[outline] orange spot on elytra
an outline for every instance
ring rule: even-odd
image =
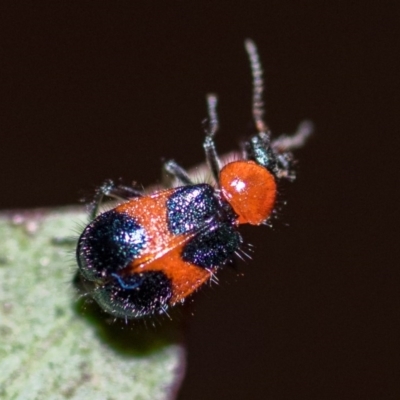
[[[136,220],[138,223],[146,229],[147,243],[140,256],[136,259],[126,268],[125,273],[137,273],[152,270],[161,271],[171,280],[173,293],[170,302],[170,306],[182,300],[193,292],[211,277],[211,272],[205,269],[184,261],[181,257],[182,248],[194,234],[173,235],[168,228],[167,221],[167,211],[166,202],[170,196],[174,189],[164,190],[153,195],[134,199],[117,207],[116,212],[126,213]]]
[[[194,265],[181,259],[181,253],[183,245],[181,245],[169,251],[161,257],[150,262],[142,267],[136,267],[135,272],[149,271],[150,270],[161,271],[171,280],[172,286],[172,297],[169,303],[172,305],[184,299],[196,290],[211,277],[211,272],[203,268]]]

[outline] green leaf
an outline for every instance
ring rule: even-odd
[[[57,210],[38,210],[0,215],[0,399],[108,399],[173,399],[183,376],[185,355],[181,340],[181,332],[175,320],[162,319],[151,322],[135,321],[127,322],[112,319],[86,298],[80,298],[72,282],[76,269],[74,257],[74,244],[57,243],[56,238],[65,239],[74,235],[86,222],[86,214],[78,209],[64,208]]]

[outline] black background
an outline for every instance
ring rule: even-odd
[[[238,265],[243,276],[228,270],[221,274],[222,284],[197,295],[188,329],[189,365],[179,400],[233,399],[400,399],[399,349],[397,328],[399,316],[398,279],[398,206],[397,202],[399,125],[393,118],[399,111],[398,27],[400,14],[397,2],[339,2],[297,1],[202,2],[180,1],[138,2],[78,1],[54,2],[1,2],[0,167],[1,209],[73,204],[106,178],[136,180],[145,186],[158,180],[162,157],[173,158],[188,168],[202,161],[202,121],[206,114],[204,95],[211,91],[219,94],[221,130],[217,139],[220,152],[232,150],[243,136],[249,133],[251,90],[251,79],[242,41],[248,36],[257,42],[265,70],[267,120],[275,133],[291,132],[303,118],[312,118],[318,130],[306,146],[295,154],[299,160],[298,180],[282,194],[289,201],[273,230],[266,228],[244,228],[245,239],[256,247],[252,262]]]

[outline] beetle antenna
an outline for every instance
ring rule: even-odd
[[[259,133],[267,134],[270,131],[264,120],[264,108],[263,93],[264,89],[263,72],[261,65],[257,48],[254,42],[250,39],[245,39],[245,47],[249,57],[252,76],[253,78],[253,89],[252,110],[254,122]]]

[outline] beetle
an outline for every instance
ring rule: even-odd
[[[217,152],[214,137],[218,129],[217,100],[216,95],[208,95],[208,125],[204,142],[205,155],[214,183],[194,183],[188,173],[172,159],[163,165],[164,172],[171,176],[179,183],[178,187],[159,190],[147,195],[133,187],[118,185],[108,180],[99,188],[91,205],[90,222],[83,231],[79,238],[76,252],[80,278],[91,297],[107,312],[116,317],[128,318],[139,318],[167,313],[167,309],[183,301],[204,284],[212,279],[220,268],[225,265],[242,246],[243,241],[238,229],[241,224],[261,225],[269,219],[275,207],[279,181],[283,179],[291,180],[295,178],[291,150],[301,146],[312,131],[312,124],[307,121],[300,124],[296,134],[271,140],[271,133],[264,120],[262,72],[257,49],[253,41],[246,40],[245,45],[250,61],[253,80],[252,112],[256,133],[242,144],[240,157],[223,165]],[[105,195],[122,201],[115,208],[99,214],[99,208]]]

